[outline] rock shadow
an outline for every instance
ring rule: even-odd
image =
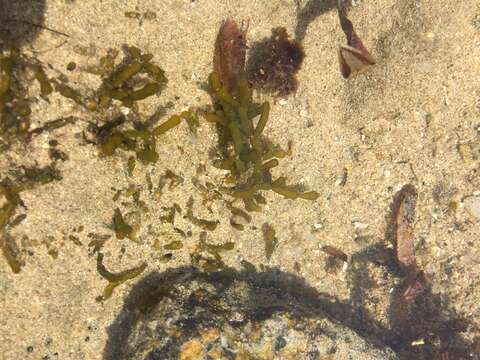
[[[44,15],[46,8],[46,0],[0,0],[0,46],[3,41],[8,46],[14,46],[18,48],[34,39],[42,29],[42,25],[44,22]]]
[[[317,17],[327,12],[336,8],[338,0],[309,0],[302,9],[297,9],[297,24],[295,30],[295,41],[302,42],[306,34],[306,31],[310,23],[314,21]]]

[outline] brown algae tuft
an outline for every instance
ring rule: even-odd
[[[298,82],[295,75],[299,71],[305,56],[305,53],[301,44],[294,40],[290,40],[285,28],[279,27],[272,29],[272,37],[253,46],[252,52],[254,52],[250,60],[248,75],[248,79],[254,88],[273,93],[278,96],[286,96],[297,91],[298,86]]]

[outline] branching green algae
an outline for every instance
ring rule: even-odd
[[[226,90],[217,74],[213,73],[209,78],[215,101],[214,105],[216,109],[214,112],[207,114],[207,120],[215,119],[215,122],[222,132],[228,149],[226,157],[214,162],[214,166],[225,170],[229,170],[232,178],[236,179],[237,186],[227,189],[231,196],[244,201],[247,210],[251,211],[260,210],[255,200],[258,192],[264,190],[271,190],[289,199],[299,199],[314,200],[318,198],[319,194],[313,191],[307,192],[300,192],[286,185],[285,178],[281,177],[273,182],[271,170],[279,164],[278,158],[284,157],[289,152],[274,148],[264,140],[263,134],[269,118],[270,106],[267,101],[260,106],[260,116],[255,127],[254,120],[257,115],[258,104],[253,103],[252,96],[252,91],[246,80],[242,79],[238,82],[236,90],[239,95],[235,96]]]

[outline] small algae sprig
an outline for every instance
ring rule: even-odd
[[[117,239],[123,239],[126,237],[133,241],[134,239],[135,241],[135,231],[133,227],[127,223],[125,221],[121,212],[120,213],[120,209],[116,208],[114,212],[113,221],[113,226],[116,236]]]
[[[252,89],[245,77],[244,69],[246,40],[245,30],[241,30],[235,22],[228,20],[222,25],[215,44],[214,71],[210,76],[210,83],[214,104],[214,110],[206,115],[206,121],[216,124],[220,135],[222,158],[214,161],[214,166],[221,169],[229,170],[231,174],[230,181],[236,183],[234,187],[226,190],[235,198],[243,200],[248,211],[259,211],[263,199],[259,195],[260,190],[271,190],[289,199],[298,199],[315,200],[319,195],[315,191],[303,192],[287,185],[284,176],[273,181],[271,170],[279,164],[278,158],[284,157],[290,154],[290,150],[286,151],[271,146],[263,136],[270,115],[270,106],[268,102],[259,105],[252,100]]]
[[[13,48],[8,51],[0,52],[0,138],[7,147],[15,140],[28,141],[34,136],[46,131],[52,131],[63,126],[73,123],[77,120],[72,117],[63,118],[47,122],[41,126],[34,129],[30,129],[31,121],[31,105],[33,102],[31,94],[34,82],[38,83],[39,91],[36,95],[47,101],[49,96],[53,93],[55,81],[50,79],[45,71],[45,67],[39,60],[34,57],[29,57],[17,49]],[[70,89],[64,86],[61,90],[71,95],[75,93],[79,102],[80,95],[76,94],[73,89]]]
[[[235,247],[235,243],[230,241],[223,244],[211,244],[207,242],[207,232],[202,231],[199,236],[199,242],[195,253],[191,254],[192,264],[200,268],[206,272],[214,272],[220,270],[226,266],[222,259],[221,253],[225,251],[232,251]]]
[[[86,71],[102,77],[102,84],[98,89],[89,91],[94,95],[87,96],[67,84],[65,80],[59,79],[55,81],[56,90],[63,96],[72,100],[86,109],[97,114],[100,120],[90,124],[88,131],[93,135],[93,139],[85,139],[90,142],[98,145],[101,156],[113,156],[118,149],[135,152],[137,160],[145,164],[156,163],[159,157],[156,148],[157,138],[179,124],[183,118],[193,130],[196,124],[194,116],[188,112],[177,115],[173,115],[164,122],[155,127],[158,120],[156,113],[146,121],[139,121],[137,116],[129,116],[121,115],[119,105],[133,109],[127,113],[138,115],[138,102],[152,96],[160,94],[167,84],[167,79],[162,68],[153,62],[153,54],[144,53],[138,48],[131,46],[124,46],[125,56],[119,65],[115,65],[119,51],[112,49],[102,58],[97,66],[87,67]],[[129,173],[133,172],[135,165],[135,159],[130,158],[129,163]],[[130,122],[134,126],[125,126]]]
[[[113,273],[107,270],[103,263],[104,254],[98,251],[97,258],[97,270],[99,274],[109,282],[109,283],[105,288],[102,295],[97,298],[97,301],[102,301],[107,299],[111,297],[115,288],[128,280],[132,279],[140,275],[147,267],[147,263],[144,262],[136,267],[116,273]]]
[[[16,209],[18,205],[22,204],[19,194],[19,188],[16,186],[7,178],[0,182],[0,196],[4,199],[4,203],[0,210],[0,248],[3,255],[11,269],[15,273],[19,273],[23,264],[20,258],[20,253],[15,242],[14,238],[7,234],[5,229],[10,224]]]
[[[24,206],[20,196],[21,191],[33,189],[38,185],[43,185],[54,181],[58,181],[62,179],[60,174],[52,164],[41,168],[35,167],[23,167],[21,169],[11,169],[12,179],[6,177],[0,181],[0,249],[7,262],[14,273],[20,272],[21,268],[24,264],[21,258],[21,252],[18,247],[15,238],[8,234],[10,229],[19,224],[26,218],[27,214],[22,214],[14,217],[16,211],[19,206]]]
[[[30,124],[30,117],[31,111],[30,104],[27,97],[27,93],[21,80],[25,74],[19,70],[23,61],[17,49],[11,49],[8,54],[0,54],[0,136],[5,142],[9,143],[11,138],[21,138],[27,135]]]
[[[263,226],[263,233],[265,245],[265,252],[267,260],[269,261],[272,255],[278,244],[278,240],[276,237],[276,233],[274,229],[270,224],[266,223]]]
[[[184,117],[175,114],[171,116],[161,124],[151,129],[143,123],[136,124],[136,128],[132,129],[121,130],[117,129],[126,122],[125,116],[121,116],[108,122],[101,126],[92,124],[91,131],[94,134],[95,138],[92,142],[99,145],[100,155],[105,156],[111,156],[115,154],[118,149],[134,152],[137,160],[141,161],[144,164],[153,164],[157,162],[159,158],[156,148],[157,139],[173,128],[179,125]],[[129,165],[129,172],[133,171],[135,164],[131,159]]]
[[[160,93],[168,82],[163,70],[157,65],[152,62],[153,55],[148,53],[143,54],[138,48],[131,46],[126,46],[126,57],[122,63],[104,79],[101,87],[98,92],[98,101],[101,108],[107,108],[113,99],[121,101],[124,106],[132,107],[135,102]],[[111,53],[110,64],[114,59],[117,53]]]
[[[152,62],[153,55],[148,53],[143,54],[138,48],[131,46],[125,46],[125,57],[119,66],[115,66],[115,60],[118,55],[118,50],[109,49],[108,54],[101,58],[98,66],[87,68],[85,71],[102,76],[102,84],[95,92],[94,96],[86,97],[79,91],[67,84],[65,79],[61,78],[55,81],[55,90],[63,96],[72,100],[79,105],[91,111],[100,111],[105,110],[112,106],[112,100],[117,100],[121,102],[124,107],[136,108],[138,101],[143,100],[153,95],[160,94],[167,84],[167,79],[163,71],[159,66]]]

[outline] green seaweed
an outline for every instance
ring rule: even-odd
[[[263,232],[265,247],[265,254],[268,261],[269,261],[272,255],[278,244],[278,240],[276,237],[276,233],[273,227],[267,223],[266,222],[263,226]]]
[[[165,245],[164,244],[164,249],[167,250],[171,251],[174,250],[178,250],[182,248],[183,247],[183,243],[182,242],[178,240],[175,240],[171,242]]]
[[[110,235],[102,235],[94,233],[88,233],[86,236],[92,240],[88,243],[88,248],[93,248],[92,251],[93,254],[98,252],[102,249],[105,244],[111,237]]]
[[[179,208],[177,204],[173,205],[175,206],[167,207],[162,207],[162,210],[166,212],[166,214],[161,216],[160,215],[160,220],[163,222],[174,224],[175,215],[177,211]]]
[[[136,165],[135,158],[136,157],[131,156],[128,158],[127,165],[127,172],[130,177],[133,175],[133,171],[134,171]]]
[[[147,267],[147,263],[145,262],[136,267],[116,273],[112,273],[106,269],[103,263],[103,259],[104,255],[100,252],[98,252],[97,257],[97,270],[100,275],[110,283],[105,287],[102,296],[98,297],[96,301],[101,301],[106,300],[111,297],[115,288],[128,280],[132,279],[140,275]]]
[[[225,263],[220,259],[212,258],[205,257],[199,254],[191,254],[191,261],[194,266],[201,268],[204,272],[209,273],[210,273],[222,270],[226,267]]]
[[[20,189],[13,184],[10,179],[6,178],[0,182],[0,194],[5,198],[6,202],[0,209],[0,231],[6,226],[14,214],[16,207],[21,204],[21,200],[19,194]]]
[[[12,228],[19,225],[22,222],[26,219],[27,215],[25,214],[21,214],[17,216],[9,223],[9,227]]]
[[[59,170],[56,169],[54,164],[52,164],[42,167],[23,167],[24,174],[18,180],[21,185],[22,190],[34,188],[37,184],[42,185],[50,183],[54,181],[58,181],[62,180],[62,176]]]
[[[17,49],[12,48],[8,53],[4,53],[0,52],[0,137],[6,142],[7,146],[14,140],[28,140],[27,136],[30,125],[31,103],[25,86],[28,82],[28,71],[29,65],[25,59],[20,55]]]
[[[49,81],[47,76],[42,67],[38,65],[37,64],[34,68],[36,81],[37,80],[39,82],[41,90],[41,94],[42,96],[46,96],[52,93],[53,92],[53,88]]]
[[[49,149],[49,158],[54,161],[67,161],[69,158],[68,154],[67,154],[61,150],[51,146]]]
[[[153,58],[153,54],[142,54],[141,50],[135,47],[126,47],[126,55],[122,63],[115,69],[113,69],[115,61],[116,53],[112,53],[104,58],[96,72],[105,76],[101,86],[97,92],[97,101],[103,109],[108,108],[111,104],[111,99],[120,100],[124,106],[133,107],[136,102],[161,93],[167,82],[164,72],[160,67],[151,62]],[[148,79],[143,78],[143,74],[147,75]]]
[[[86,69],[90,72],[102,76],[102,84],[96,91],[93,97],[85,100],[85,106],[92,111],[99,111],[101,115],[114,104],[113,100],[118,100],[125,106],[133,108],[133,112],[138,113],[137,102],[162,92],[167,82],[164,72],[158,65],[152,63],[153,54],[142,54],[141,50],[128,45],[125,49],[125,56],[120,64],[115,67],[115,60],[119,51],[109,50],[106,56],[102,57],[98,66]],[[119,149],[134,152],[137,160],[145,164],[155,164],[159,158],[156,148],[156,138],[169,130],[172,126],[172,121],[167,120],[165,123],[153,128],[155,121],[139,122],[133,122],[134,128],[120,130],[119,126],[127,122],[125,117],[121,116],[107,122],[102,126],[91,124],[90,132],[94,134],[95,138],[92,142],[98,145],[101,156],[113,156]],[[63,84],[58,84],[59,90],[78,102],[80,96],[75,94]],[[130,159],[130,170],[132,164]]]
[[[167,169],[164,174],[160,177],[159,182],[159,190],[161,191],[165,185],[169,182],[168,189],[172,190],[176,188],[180,185],[184,183],[184,178],[179,175],[175,174],[172,170]]]
[[[227,242],[221,245],[210,244],[206,242],[207,237],[207,233],[204,231],[200,233],[199,239],[199,243],[197,247],[197,251],[191,255],[191,260],[193,265],[200,268],[207,273],[221,270],[221,269],[225,268],[225,264],[222,259],[220,253],[224,251],[229,251],[234,249],[234,242]]]
[[[23,168],[23,173],[17,173],[15,177],[15,181],[10,180],[10,178],[6,178],[0,181],[0,198],[4,198],[2,207],[0,209],[0,232],[2,253],[12,269],[13,272],[19,272],[23,263],[20,259],[20,253],[14,239],[8,235],[7,230],[21,223],[26,218],[26,214],[22,214],[13,219],[13,217],[18,206],[23,204],[20,195],[21,191],[34,188],[37,184],[45,184],[62,178],[59,174],[52,166],[47,166],[43,168],[30,167],[32,168]],[[15,170],[11,172],[15,175]]]
[[[238,222],[236,218],[243,218],[244,222],[250,223],[252,219],[251,215],[250,215],[246,212],[243,210],[232,205],[232,203],[227,202],[227,207],[230,211],[232,215],[230,219],[230,222],[231,226],[238,230],[243,231],[244,229],[244,225]]]
[[[187,123],[189,130],[192,134],[197,135],[197,129],[200,125],[200,123],[197,114],[191,109],[187,110],[189,111],[183,111],[180,115],[180,117],[184,119]]]
[[[76,245],[78,246],[82,246],[83,245],[79,238],[78,237],[73,235],[69,235],[68,238],[71,241]]]
[[[210,84],[214,101],[214,111],[210,112],[205,115],[207,121],[216,124],[220,135],[222,158],[214,160],[213,165],[218,168],[230,171],[230,179],[234,179],[235,186],[226,190],[232,197],[243,200],[246,211],[260,211],[261,208],[257,200],[260,191],[272,190],[290,199],[296,199],[315,200],[319,195],[315,192],[300,192],[290,187],[280,185],[272,180],[271,170],[279,165],[278,158],[282,158],[291,154],[291,143],[288,151],[283,150],[272,146],[265,140],[263,136],[270,115],[270,106],[268,102],[261,104],[254,103],[252,99],[252,90],[246,80],[241,77],[236,86],[234,83],[231,92],[224,86],[218,74],[214,72],[210,76]],[[242,230],[242,225],[231,221],[232,226]],[[260,116],[258,121],[254,124],[256,116]]]
[[[193,214],[193,210],[192,210],[194,202],[193,197],[190,197],[188,202],[187,203],[187,212],[185,217],[194,225],[199,227],[203,229],[203,230],[214,231],[219,223],[219,221],[217,220],[207,220],[199,218],[198,218]]]
[[[74,123],[79,119],[72,116],[69,117],[56,119],[45,123],[43,126],[31,130],[29,134],[34,135],[38,135],[44,132],[49,132]]]
[[[277,193],[289,199],[294,199],[301,198],[307,200],[315,200],[320,196],[316,191],[304,192],[298,191],[286,185],[286,177],[280,177],[272,183],[272,190]]]
[[[7,234],[3,234],[0,238],[0,247],[3,255],[11,269],[13,273],[18,273],[21,271],[21,267],[25,264],[20,260],[20,252],[13,238]]]
[[[139,62],[136,61],[126,64],[120,68],[111,76],[110,81],[111,85],[115,88],[117,88],[125,84],[126,81],[130,79],[141,71],[143,65]]]
[[[172,115],[170,118],[163,123],[152,130],[152,134],[155,136],[158,136],[163,134],[174,127],[179,125],[181,122],[181,117],[178,115]]]
[[[115,232],[117,240],[118,239],[123,239],[126,237],[130,239],[131,240],[135,240],[134,230],[132,226],[131,226],[125,222],[121,213],[119,209],[117,207],[114,212],[113,221],[113,228]]]
[[[182,120],[178,115],[174,115],[168,120],[151,130],[145,129],[136,129],[120,131],[114,129],[124,123],[114,119],[110,127],[108,123],[100,127],[96,127],[93,131],[97,137],[101,155],[106,156],[111,156],[115,154],[118,149],[135,152],[136,158],[144,164],[155,163],[159,160],[159,156],[156,150],[156,141],[157,137],[163,134],[173,127],[178,125]]]
[[[86,106],[82,95],[78,91],[67,85],[62,83],[57,83],[55,86],[55,90],[60,93],[64,97],[72,100],[79,105],[83,106],[84,107]]]
[[[251,263],[246,260],[241,260],[241,265],[246,272],[249,273],[256,273],[257,271],[257,270],[254,264]]]

